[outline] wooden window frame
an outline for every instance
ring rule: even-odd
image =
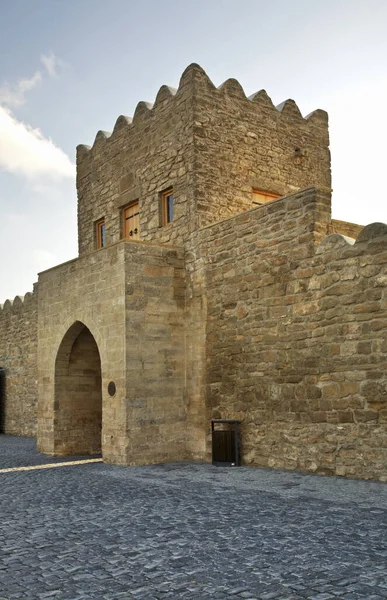
[[[174,213],[175,203],[175,199],[173,187],[171,187],[161,193],[161,210],[162,222],[162,226],[166,226],[173,222],[174,222],[174,214],[172,220],[168,220],[168,199],[171,195],[173,198],[173,213]]]
[[[252,190],[252,197],[254,198],[254,194],[264,196],[270,199],[265,202],[254,202],[254,199],[252,201],[253,204],[258,206],[262,206],[280,197],[280,195],[257,188],[253,187]]]
[[[106,227],[105,220],[106,219],[102,218],[95,223],[96,239],[96,243],[97,249],[100,249],[106,247]],[[103,236],[102,229],[103,225],[105,228],[105,236]]]

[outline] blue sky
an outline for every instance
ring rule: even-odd
[[[278,0],[274,3],[265,0],[149,0],[143,3],[126,0],[0,0],[0,208],[4,227],[0,242],[0,302],[31,290],[38,272],[77,256],[75,169],[75,146],[80,143],[92,144],[98,129],[111,130],[119,114],[132,115],[139,100],[153,101],[161,84],[177,86],[182,72],[190,62],[198,62],[217,86],[230,77],[238,79],[248,96],[264,87],[275,104],[292,97],[305,115],[317,108],[325,108],[330,116],[333,187],[333,217],[363,224],[387,220],[384,181],[386,166],[387,113],[384,106],[387,94],[387,2],[383,0]]]

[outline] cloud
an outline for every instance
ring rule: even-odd
[[[73,178],[75,174],[75,167],[66,154],[49,139],[44,137],[40,131],[16,119],[9,109],[0,106],[0,170],[4,170],[18,175],[22,175],[32,180],[45,175],[54,178]]]
[[[5,81],[0,87],[0,105],[9,107],[10,108],[17,108],[23,105],[26,101],[26,94],[36,87],[42,80],[43,76],[41,71],[37,70],[30,78],[22,78],[12,85]],[[54,78],[58,77],[58,71],[66,66],[66,63],[51,51],[48,55],[42,54],[40,59],[50,77]]]
[[[47,71],[50,77],[58,77],[58,69],[65,67],[66,63],[58,57],[51,51],[49,55],[42,54],[40,59]]]
[[[24,104],[26,99],[26,93],[30,91],[34,88],[41,82],[42,78],[40,71],[36,71],[32,77],[21,79],[13,86],[5,82],[0,88],[0,104],[12,108],[16,108]]]

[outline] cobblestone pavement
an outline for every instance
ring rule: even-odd
[[[250,468],[219,468],[206,464],[180,463],[142,467],[118,467],[97,463],[0,474],[0,599],[73,600],[157,599],[314,600],[387,599],[387,484]],[[0,468],[49,462],[35,452],[33,440],[0,436]]]
[[[30,438],[24,438],[13,436],[0,435],[0,469],[13,468],[30,465],[30,466],[54,463],[67,462],[73,460],[91,459],[93,457],[89,455],[83,457],[77,456],[72,458],[67,456],[61,457],[52,457],[38,453],[36,450],[36,443],[34,439]]]

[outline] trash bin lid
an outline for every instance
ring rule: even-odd
[[[242,421],[234,420],[228,420],[218,419],[216,420],[212,420],[211,423],[224,423],[233,424],[237,423],[238,424],[242,423]]]

